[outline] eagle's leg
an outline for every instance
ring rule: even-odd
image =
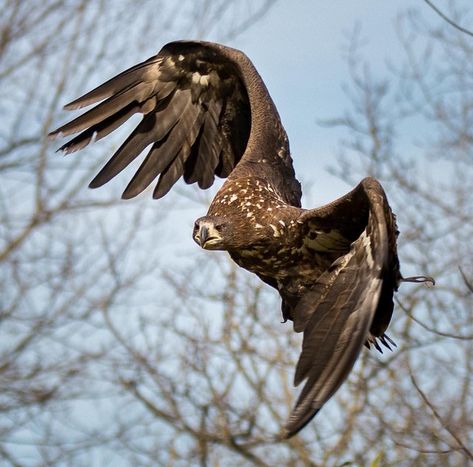
[[[406,278],[402,277],[401,276],[400,282],[404,282],[423,283],[428,283],[427,285],[431,286],[435,286],[435,280],[433,277],[420,275],[421,276],[411,276]]]

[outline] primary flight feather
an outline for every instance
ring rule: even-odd
[[[293,320],[295,332],[303,332],[302,352],[297,365],[294,382],[305,384],[285,427],[284,436],[291,437],[307,424],[346,379],[364,344],[380,349],[378,341],[389,348],[393,343],[385,333],[393,311],[393,294],[402,280],[432,280],[424,277],[402,279],[396,249],[397,230],[395,220],[381,185],[374,178],[366,178],[348,194],[320,209],[301,209],[301,187],[295,176],[287,137],[274,104],[261,78],[248,58],[240,51],[214,43],[181,41],[167,44],[157,55],[123,72],[65,107],[72,110],[98,103],[95,107],[52,132],[50,136],[79,134],[60,148],[67,153],[81,149],[91,142],[105,137],[137,112],[144,116],[141,121],[89,185],[94,188],[107,183],[149,147],[148,153],[123,193],[123,198],[133,198],[155,182],[153,197],[160,198],[168,192],[179,178],[205,189],[212,186],[215,176],[228,177],[210,205],[207,215],[195,221],[193,238],[202,248],[227,251],[238,265],[258,275],[264,282],[277,289],[282,299],[282,313],[285,320]]]

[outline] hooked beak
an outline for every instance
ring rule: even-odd
[[[194,237],[194,240],[204,249],[213,250],[217,249],[221,249],[221,239],[217,232],[213,228],[212,226],[201,225],[198,231]]]
[[[199,231],[196,236],[195,239],[200,246],[205,249],[205,244],[206,242],[209,238],[209,231],[207,227],[203,226],[201,227],[200,227]]]

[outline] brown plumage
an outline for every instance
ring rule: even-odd
[[[228,177],[212,202],[206,215],[196,221],[193,237],[203,248],[227,250],[237,264],[254,273],[281,293],[283,318],[293,320],[295,332],[303,332],[303,344],[295,375],[295,384],[305,383],[295,407],[285,427],[284,436],[290,437],[304,427],[345,380],[364,344],[380,349],[378,341],[389,348],[394,343],[385,334],[393,309],[393,294],[402,279],[396,249],[397,228],[382,186],[374,178],[366,178],[350,193],[321,208],[307,210],[301,208],[301,187],[295,177],[287,138],[276,109],[263,82],[250,61],[242,52],[213,43],[181,41],[168,44],[155,56],[115,77],[65,107],[72,110],[97,103],[92,109],[52,132],[49,136],[79,134],[60,148],[67,153],[81,149],[91,142],[103,138],[136,113],[142,113],[144,118],[89,185],[94,188],[105,184],[148,148],[148,153],[123,193],[124,199],[136,196],[157,179],[153,194],[155,198],[163,197],[180,177],[205,189],[213,184],[215,176]],[[420,281],[431,278],[410,278]]]

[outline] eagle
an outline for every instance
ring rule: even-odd
[[[158,54],[130,68],[65,106],[68,111],[96,104],[96,106],[50,133],[50,137],[78,134],[57,150],[71,153],[107,136],[136,113],[142,114],[142,120],[89,184],[91,188],[100,187],[112,179],[149,147],[147,154],[121,196],[126,199],[135,197],[155,181],[153,198],[162,198],[182,176],[187,184],[197,183],[204,190],[212,185],[216,176],[227,179],[212,201],[206,215],[194,221],[193,238],[205,250],[226,250],[237,265],[255,274],[280,293],[283,321],[291,320],[295,331],[303,334],[302,350],[295,370],[294,385],[306,382],[283,429],[283,437],[289,438],[301,430],[334,394],[349,374],[363,346],[372,346],[381,351],[381,344],[390,349],[394,343],[386,333],[393,311],[393,295],[402,281],[425,282],[434,280],[425,276],[402,278],[397,253],[397,226],[384,191],[377,179],[366,177],[349,193],[322,207],[307,210],[301,207],[301,185],[295,176],[287,136],[275,106],[262,79],[247,56],[241,51],[215,43],[199,41],[177,41],[165,45]]]

